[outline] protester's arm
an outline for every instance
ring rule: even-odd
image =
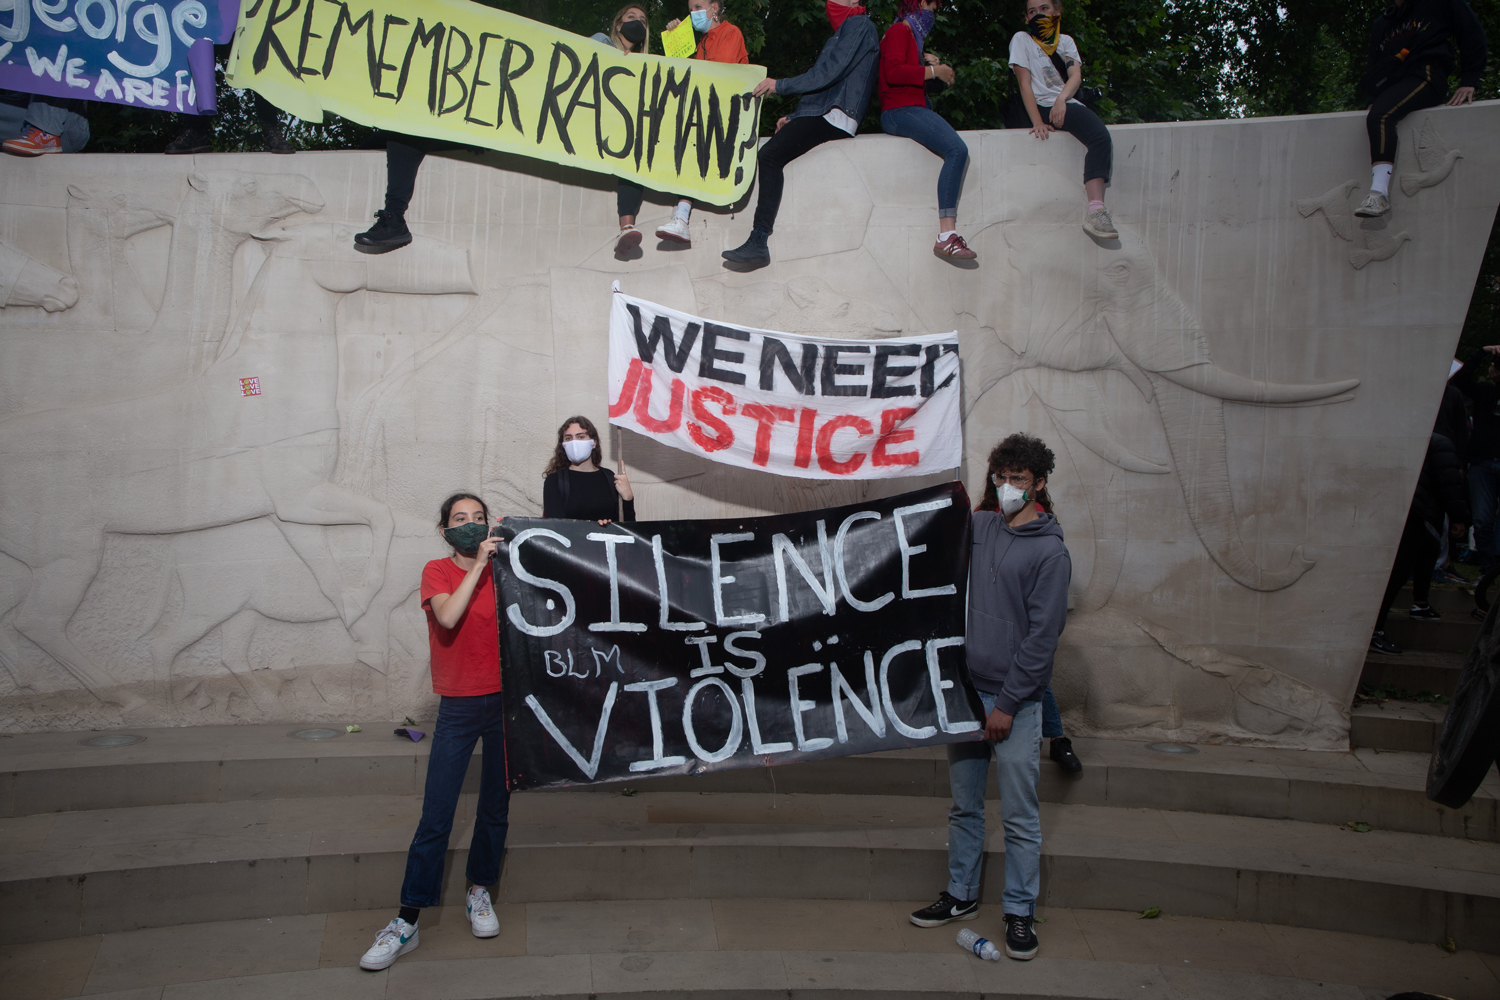
[[[561,518],[565,516],[563,506],[559,479],[564,473],[560,471],[547,477],[544,482],[543,501],[543,518]]]
[[[904,22],[890,28],[882,40],[880,46],[880,62],[882,78],[888,86],[906,86],[919,87],[923,85],[927,77],[928,68],[913,61],[915,54],[915,43],[909,27]]]
[[[439,624],[446,629],[453,629],[462,618],[484,573],[490,572],[489,561],[498,543],[498,539],[490,538],[481,543],[474,565],[451,594],[436,594],[430,597],[427,602]]]
[[[804,74],[775,81],[774,92],[779,95],[794,96],[824,90],[845,76],[864,60],[878,57],[879,45],[874,28],[867,18],[856,19],[851,18],[836,37],[834,44],[824,51],[811,69]]]
[[[1028,115],[1032,123],[1031,134],[1045,140],[1051,127],[1044,122],[1031,87],[1031,72],[1025,67],[1012,63],[1012,68],[1016,75],[1022,100]]]
[[[1027,596],[1027,609],[1030,628],[1020,645],[1001,692],[997,697],[996,706],[1002,712],[1013,717],[1023,701],[1039,697],[1047,684],[1059,637],[1066,620],[1068,590],[1071,577],[1071,564],[1069,554],[1060,546],[1059,551],[1040,564],[1031,592]]]
[[[1465,0],[1450,0],[1454,30],[1460,51],[1459,87],[1448,103],[1454,105],[1471,102],[1484,72],[1487,60],[1487,39],[1482,25],[1474,11]]]

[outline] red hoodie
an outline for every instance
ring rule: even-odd
[[[882,111],[911,106],[926,107],[927,101],[924,86],[927,71],[920,58],[915,37],[905,19],[898,19],[885,33],[880,46],[880,70],[878,84]]]

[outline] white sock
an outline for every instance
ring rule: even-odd
[[[680,201],[676,207],[674,214],[676,218],[683,220],[685,222],[689,220],[692,207],[691,201],[685,199]]]
[[[957,234],[956,231],[947,231],[938,233],[938,242],[940,243]]]
[[[1372,175],[1371,190],[1384,195],[1389,195],[1389,186],[1393,168],[1393,164],[1375,164],[1372,168]]]

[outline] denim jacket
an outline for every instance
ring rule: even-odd
[[[824,45],[814,66],[803,75],[777,80],[776,94],[787,96],[803,95],[791,117],[822,116],[836,106],[859,122],[863,117],[878,80],[879,39],[877,31],[867,15],[849,16]]]

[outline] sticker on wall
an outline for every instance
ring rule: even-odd
[[[240,378],[242,396],[257,396],[261,394],[261,389],[258,377]]]

